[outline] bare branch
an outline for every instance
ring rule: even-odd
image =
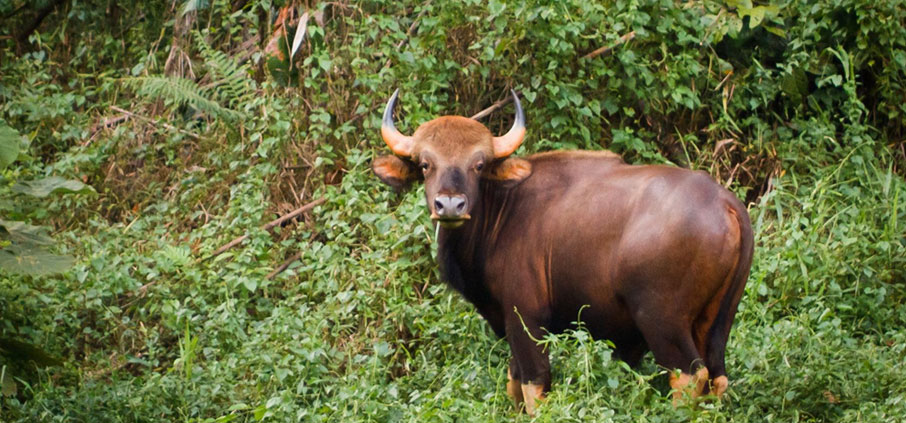
[[[475,120],[479,120],[487,116],[498,109],[512,101],[512,96],[508,96],[502,100],[496,102],[490,106],[483,110],[472,116],[471,119]],[[520,92],[516,94],[521,94]]]
[[[285,215],[262,226],[261,229],[265,230],[269,230],[313,208],[326,202],[326,198],[322,197],[303,206]],[[232,240],[219,248],[206,259],[210,259],[219,255],[244,241],[249,238],[249,234],[245,234]]]
[[[294,262],[300,259],[302,255],[302,252],[298,252],[291,257],[285,261],[278,267],[266,276],[266,279],[271,280],[277,275],[281,273],[285,270]]]
[[[591,59],[609,52],[614,48],[628,41],[633,39],[636,35],[636,31],[632,31],[620,37],[617,42],[612,45],[599,48],[581,57],[581,59]]]

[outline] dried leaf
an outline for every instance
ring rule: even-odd
[[[302,42],[307,31],[307,27],[309,19],[310,14],[306,11],[301,17],[296,29],[293,42],[292,48],[290,54],[290,59],[292,59],[299,48]]]

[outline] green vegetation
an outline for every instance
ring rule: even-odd
[[[105,2],[0,0],[0,420],[13,422],[478,421],[529,421],[515,412],[504,391],[509,352],[468,304],[442,285],[434,263],[434,233],[419,191],[394,194],[370,175],[370,159],[386,152],[378,133],[380,109],[393,89],[401,88],[402,132],[441,114],[472,115],[506,97],[510,87],[521,93],[528,118],[528,140],[516,154],[567,148],[612,149],[634,163],[665,163],[705,170],[746,200],[756,231],[755,261],[728,348],[729,395],[725,402],[673,409],[664,374],[649,357],[635,370],[612,358],[607,342],[594,342],[582,331],[549,338],[555,370],[553,391],[535,421],[891,422],[906,417],[906,238],[906,2],[858,0],[677,2],[664,0],[390,1],[297,2],[298,8],[270,1]],[[260,226],[322,196],[327,202],[270,232]],[[23,249],[74,262],[44,269],[21,261]],[[511,109],[507,104],[482,120],[498,134],[510,125]],[[249,239],[214,258],[216,248],[245,233]],[[292,48],[297,26],[306,31],[297,52]],[[298,253],[286,271],[268,275]]]

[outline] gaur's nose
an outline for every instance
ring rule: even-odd
[[[466,211],[467,200],[464,195],[449,195],[441,194],[436,196],[434,201],[435,213],[441,218],[459,218],[465,215]]]

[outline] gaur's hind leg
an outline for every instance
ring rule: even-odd
[[[719,398],[726,390],[728,386],[728,381],[724,365],[724,353],[727,340],[725,334],[716,327],[715,320],[721,296],[716,296],[704,309],[694,323],[692,332],[699,355],[703,357],[710,377],[712,378],[706,386],[703,393],[715,395]],[[725,293],[721,290],[720,294]]]
[[[724,362],[724,355],[727,339],[726,334],[716,328],[712,318],[710,321],[697,321],[693,332],[697,340],[696,342],[699,353],[703,357],[711,379],[707,385],[704,393],[714,395],[719,399],[726,391],[728,387],[728,379],[726,373]]]
[[[728,338],[728,332],[715,323],[708,332],[706,339],[707,343],[706,362],[710,375],[712,379],[709,385],[709,393],[716,396],[719,400],[728,388],[729,382],[726,372],[725,363],[725,351]]]
[[[673,402],[675,406],[685,396],[695,398],[704,394],[709,380],[709,372],[694,346],[690,333],[681,331],[670,334],[663,334],[664,338],[649,344],[655,356],[655,360],[670,371],[669,382],[673,392]],[[679,374],[675,371],[679,369]]]
[[[637,324],[643,333],[644,337],[658,364],[671,371],[669,383],[673,391],[673,398],[674,406],[685,395],[695,398],[703,394],[709,379],[709,372],[693,341],[691,329],[688,325],[665,316],[654,316],[648,311],[657,309],[638,309],[635,314]],[[674,370],[680,370],[679,375]]]
[[[678,376],[675,371],[670,374],[670,385],[673,391],[673,402],[674,406],[678,405],[681,399],[685,396],[692,398],[697,398],[703,394],[709,379],[709,370],[704,366],[700,366],[693,375],[682,371]]]
[[[729,385],[725,365],[725,354],[731,328],[741,296],[744,290],[745,279],[748,269],[749,256],[742,265],[746,272],[740,273],[738,269],[733,273],[733,277],[742,279],[732,283],[728,280],[725,284],[727,288],[720,291],[703,310],[702,315],[696,323],[696,335],[699,345],[699,350],[706,361],[706,365],[712,379],[710,383],[710,393],[719,398],[725,393]]]

